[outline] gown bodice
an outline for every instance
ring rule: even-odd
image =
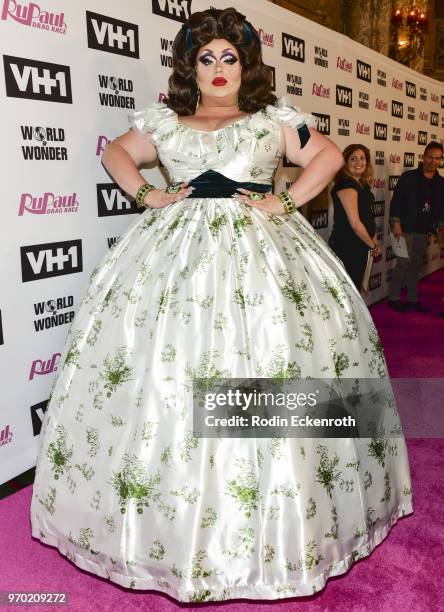
[[[188,181],[211,169],[237,182],[253,182],[271,185],[275,172],[283,153],[282,149],[281,126],[287,124],[297,129],[304,125],[315,126],[315,117],[287,104],[285,99],[281,98],[276,103],[220,129],[208,132],[186,126],[180,122],[177,114],[163,103],[153,103],[129,116],[130,125],[144,134],[150,132],[152,140],[157,149],[159,159],[167,170],[172,184]]]

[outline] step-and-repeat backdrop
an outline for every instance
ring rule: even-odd
[[[1,192],[0,235],[2,249],[0,296],[0,484],[35,465],[38,435],[68,329],[94,267],[138,213],[134,202],[122,192],[100,164],[104,145],[128,128],[127,113],[165,95],[172,62],[171,43],[182,22],[193,12],[210,7],[204,0],[133,0],[129,2],[94,0],[0,0],[0,43],[2,58],[0,69]],[[352,41],[263,0],[219,0],[211,3],[221,9],[233,5],[247,15],[260,32],[266,63],[273,68],[275,93],[316,116],[318,130],[333,139],[341,149],[352,142],[361,142],[371,148],[375,170],[375,213],[383,254],[374,267],[368,304],[386,295],[394,261],[387,237],[387,219],[391,195],[401,172],[417,166],[426,143],[432,140],[444,141],[444,87],[381,56]],[[326,240],[333,220],[327,190],[302,211]],[[424,260],[424,275],[443,266],[444,250],[432,240]],[[301,172],[284,161],[276,176],[276,191],[286,188]],[[161,168],[143,170],[149,182],[165,185]]]

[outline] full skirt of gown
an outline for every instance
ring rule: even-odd
[[[42,427],[31,511],[32,536],[54,547],[81,568],[132,589],[154,589],[188,602],[217,601],[234,598],[271,599],[310,595],[322,589],[329,577],[345,573],[354,562],[367,556],[382,541],[399,518],[412,512],[410,475],[406,448],[402,434],[375,438],[247,438],[199,437],[192,428],[192,383],[195,378],[369,379],[384,381],[388,407],[397,416],[381,343],[367,308],[339,260],[301,214],[272,216],[230,198],[189,198],[158,210],[147,210],[135,220],[97,266],[70,329]],[[192,138],[176,125],[158,137],[159,149],[169,139],[172,163],[181,152],[173,137]],[[265,138],[259,138],[264,155],[275,156]],[[253,121],[235,125],[234,130],[254,129]]]

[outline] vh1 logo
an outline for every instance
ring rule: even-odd
[[[302,39],[283,32],[282,35],[282,55],[283,57],[301,62],[305,62],[305,40]]]
[[[72,240],[67,241],[24,246],[20,247],[22,274],[22,281],[26,282],[69,274],[77,273],[83,271],[82,240]]]
[[[97,193],[98,217],[115,216],[138,213],[143,212],[137,206],[133,198],[129,199],[129,196],[115,183],[105,183],[101,184],[97,184]]]
[[[392,104],[391,111],[392,116],[399,118],[403,118],[403,103],[395,100],[392,100]]]
[[[139,58],[139,43],[138,26],[134,24],[109,17],[86,10],[88,48],[134,58]]]
[[[405,82],[406,88],[406,94],[407,96],[412,98],[416,98],[417,94],[416,88],[416,84],[408,81]]]
[[[418,145],[426,145],[427,143],[428,133],[424,131],[418,131]]]
[[[398,175],[390,175],[389,178],[389,191],[394,191],[395,188],[399,180],[400,176]]]
[[[152,0],[152,13],[156,15],[164,17],[180,22],[185,23],[190,18],[192,9],[191,5],[193,0]]]
[[[321,209],[316,211],[315,211],[310,214],[310,223],[314,229],[324,229],[328,227],[328,209]]]
[[[415,164],[415,153],[413,152],[405,152],[404,155],[404,167],[413,168]]]
[[[377,140],[387,140],[387,124],[379,123],[375,122],[374,127],[374,139]]]
[[[330,115],[322,114],[313,112],[312,114],[315,116],[316,120],[316,129],[321,133],[326,135],[330,135]]]
[[[336,85],[336,105],[339,105],[348,107],[352,107],[352,89],[341,85]]]
[[[46,412],[49,400],[45,400],[30,407],[31,419],[32,422],[33,436],[36,436],[40,434],[45,412]]]
[[[357,78],[358,78],[365,81],[370,82],[372,81],[371,70],[371,65],[368,64],[358,59],[357,62]]]
[[[68,66],[24,58],[5,55],[3,56],[6,90],[6,96],[11,97],[72,104],[72,96],[70,70]]]

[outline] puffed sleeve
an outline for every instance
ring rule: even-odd
[[[271,113],[275,121],[282,125],[289,125],[294,128],[298,132],[301,144],[301,148],[303,148],[310,138],[310,133],[308,127],[316,127],[316,119],[314,115],[302,112],[298,107],[293,106],[288,103],[286,98],[279,98],[274,106],[268,106],[267,108]]]
[[[170,109],[163,103],[153,103],[144,108],[136,111],[135,111],[128,115],[129,126],[144,135],[148,133],[154,134],[160,128],[167,123],[175,122],[177,116],[175,112]]]

